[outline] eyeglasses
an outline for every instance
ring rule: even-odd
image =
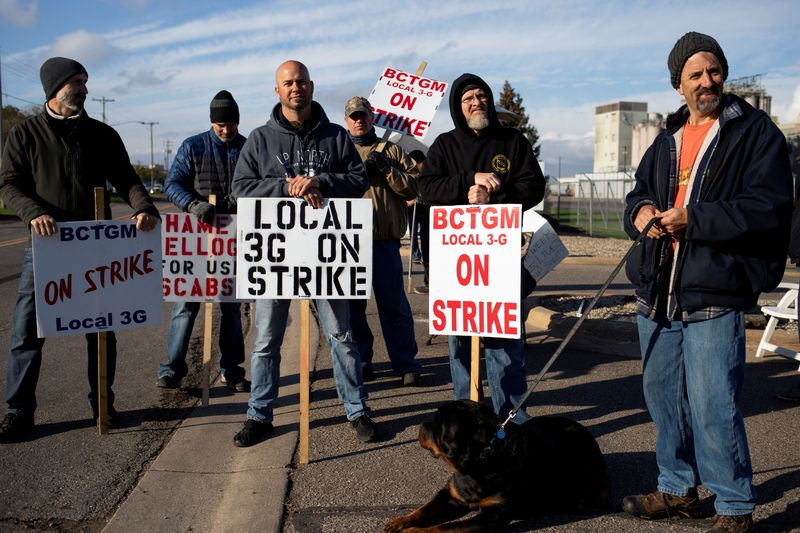
[[[467,97],[461,100],[462,105],[471,105],[475,101],[484,102],[488,101],[489,96],[484,93],[480,93]]]

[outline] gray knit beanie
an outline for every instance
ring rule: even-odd
[[[715,39],[710,36],[696,32],[688,32],[679,39],[675,44],[668,57],[668,66],[670,73],[670,79],[673,87],[677,89],[680,84],[680,79],[683,68],[687,60],[697,52],[706,51],[714,54],[721,65],[722,71],[723,81],[727,79],[728,75],[728,64],[724,54],[720,46]]]
[[[238,105],[229,91],[222,90],[215,95],[210,104],[210,119],[211,123],[232,123],[239,124],[240,118]]]
[[[82,64],[72,59],[61,57],[53,57],[46,60],[40,67],[40,78],[47,100],[52,99],[58,91],[69,79],[78,74],[85,74],[88,78],[88,73]]]

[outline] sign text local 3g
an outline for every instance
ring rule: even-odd
[[[424,139],[438,107],[447,88],[447,83],[434,80],[406,72],[390,67],[386,67],[369,97],[375,116],[375,126]]]
[[[430,213],[430,255],[429,332],[433,334],[476,335],[489,337],[520,338],[520,276],[521,210],[519,205],[499,204],[496,205],[433,206]]]
[[[137,231],[134,221],[87,221],[83,222],[59,222],[57,234],[46,238],[32,233],[37,324],[39,337],[43,337],[134,328],[160,324],[162,320],[163,301],[161,294],[161,251],[159,230]]]

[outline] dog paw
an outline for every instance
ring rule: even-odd
[[[408,516],[403,516],[394,519],[385,524],[384,531],[387,533],[398,533],[403,532],[410,523]]]

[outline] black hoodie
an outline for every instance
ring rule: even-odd
[[[454,129],[437,137],[427,155],[419,185],[421,198],[426,203],[437,205],[466,205],[469,189],[475,184],[474,177],[475,172],[494,172],[501,181],[501,189],[491,194],[490,203],[521,204],[524,211],[539,203],[544,195],[545,181],[529,141],[517,130],[503,127],[498,120],[491,89],[480,77],[466,72],[452,83],[449,100],[451,116],[455,125]],[[465,86],[481,87],[490,97],[487,102],[489,125],[477,135],[468,127],[461,108],[461,97]]]

